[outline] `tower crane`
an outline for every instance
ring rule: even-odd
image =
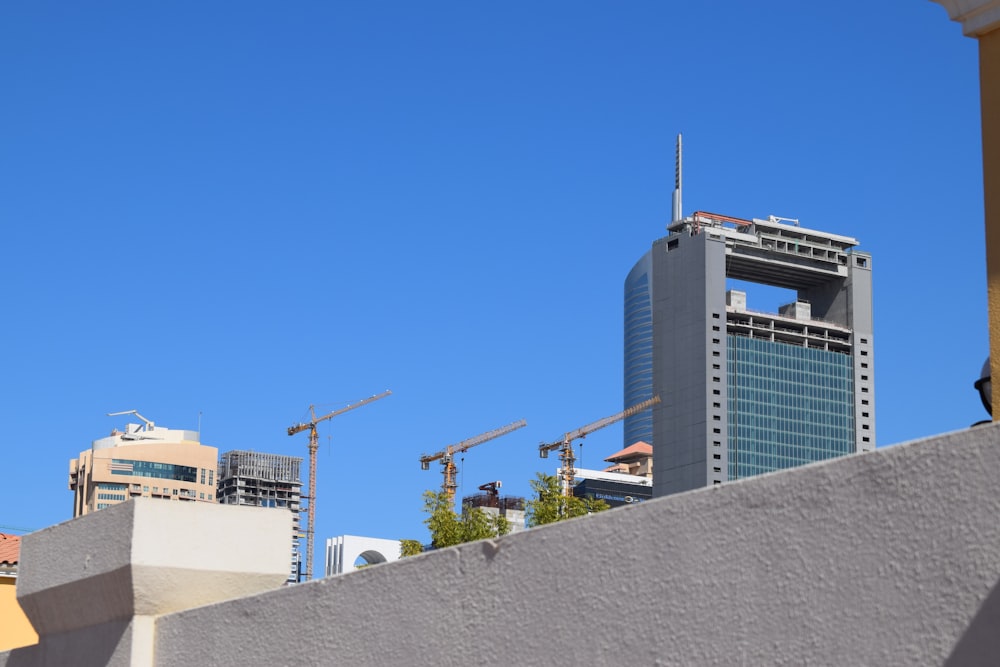
[[[312,577],[312,572],[314,545],[314,534],[316,507],[316,469],[318,445],[317,424],[390,395],[391,391],[387,390],[382,393],[374,395],[320,417],[316,417],[314,404],[309,406],[311,420],[307,422],[294,424],[287,429],[288,436],[292,436],[305,430],[310,430],[308,447],[309,455],[309,495],[305,496],[309,502],[306,512],[308,513],[306,534],[307,540],[306,570],[305,577],[308,582]]]
[[[502,481],[498,480],[497,481],[489,482],[479,486],[479,490],[484,491],[488,497],[495,500],[499,499],[499,490],[502,485]]]
[[[661,402],[657,394],[650,399],[631,406],[623,411],[596,421],[564,434],[561,440],[550,443],[540,443],[539,448],[539,454],[541,458],[547,458],[550,451],[560,449],[559,456],[562,465],[561,471],[563,495],[567,497],[572,496],[572,485],[575,474],[575,457],[572,444],[573,440],[583,438],[587,435],[602,428],[645,410]]]
[[[474,437],[446,447],[442,450],[432,455],[424,455],[420,457],[421,469],[428,470],[431,462],[438,460],[442,460],[442,470],[444,478],[442,489],[447,493],[449,501],[453,502],[457,487],[456,479],[457,467],[454,462],[454,453],[465,453],[470,448],[514,431],[527,425],[527,421],[523,419],[494,430],[489,431]]]

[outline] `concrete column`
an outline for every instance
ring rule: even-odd
[[[964,35],[979,39],[983,168],[990,340],[991,378],[1000,378],[1000,0],[931,0],[945,7],[951,19],[962,23]],[[1000,422],[1000,381],[993,381],[992,388],[993,419]]]
[[[16,598],[39,635],[39,644],[0,654],[0,665],[34,666],[39,665],[153,665],[156,621],[162,615],[229,599],[279,588],[288,576],[292,514],[288,511],[138,498],[23,537]],[[203,664],[210,664],[213,656],[205,654]]]
[[[983,164],[989,301],[991,377],[1000,379],[1000,25],[998,28],[979,37]],[[992,383],[992,400],[994,421],[1000,420],[1000,381]]]

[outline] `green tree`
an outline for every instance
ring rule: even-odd
[[[528,525],[532,527],[586,515],[606,510],[611,507],[604,501],[599,499],[570,497],[565,497],[562,492],[561,480],[556,476],[543,473],[537,473],[537,479],[530,482],[535,497],[527,502],[528,520]]]
[[[423,546],[418,540],[405,539],[400,540],[401,546],[401,557],[407,557],[419,554],[423,552]]]
[[[424,493],[424,511],[429,515],[424,521],[431,533],[431,545],[437,549],[477,540],[493,538],[510,533],[510,526],[505,517],[489,514],[478,508],[466,507],[460,516],[453,510],[453,502],[444,491],[437,492],[428,491]]]

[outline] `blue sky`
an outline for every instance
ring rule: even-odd
[[[937,4],[919,0],[821,3],[721,0],[697,3],[221,2],[115,3],[7,2],[0,7],[0,200],[3,295],[0,526],[38,529],[71,517],[67,461],[124,421],[104,413],[132,409],[170,428],[201,428],[205,444],[305,456],[307,436],[284,433],[313,403],[326,412],[388,388],[394,395],[321,426],[317,570],[324,538],[342,534],[426,540],[420,493],[441,485],[439,470],[420,471],[419,456],[523,417],[528,427],[469,451],[462,465],[460,494],[499,478],[509,494],[528,495],[528,480],[557,462],[538,460],[537,443],[622,409],[622,287],[626,273],[664,229],[670,213],[674,137],[685,133],[685,213],[700,209],[742,217],[791,216],[809,227],[857,237],[874,258],[877,440],[880,446],[965,427],[985,416],[971,386],[987,353],[977,47]],[[581,465],[593,468],[622,445],[620,423],[586,439]]]

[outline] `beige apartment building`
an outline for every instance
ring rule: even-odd
[[[110,436],[93,441],[92,446],[69,463],[69,489],[74,492],[73,516],[78,517],[138,497],[148,497],[177,501],[216,503],[216,475],[218,456],[218,448],[201,445],[199,432],[159,427],[134,411],[129,411],[144,423],[127,423],[124,431],[113,429]]]

